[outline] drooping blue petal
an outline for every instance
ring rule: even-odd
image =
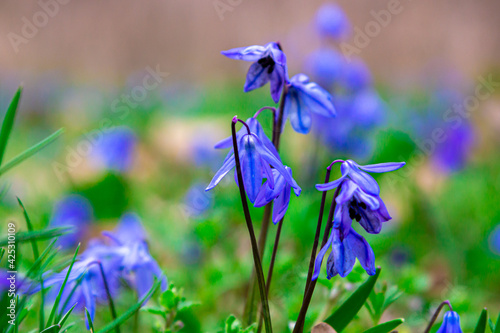
[[[82,293],[85,300],[85,306],[87,309],[89,313],[91,320],[94,321],[96,308],[96,299],[93,288],[92,287],[89,280],[85,277],[81,283]],[[90,329],[87,316],[85,316],[86,325],[88,330]]]
[[[294,87],[290,87],[288,92],[285,97],[285,104],[284,111],[287,115],[294,130],[299,133],[304,134],[308,134],[310,130],[312,122],[310,111],[306,107],[305,109],[302,103],[301,103],[299,91]]]
[[[280,99],[282,90],[286,80],[286,67],[277,63],[274,69],[270,75],[270,90],[271,96],[274,102],[278,103]]]
[[[334,234],[332,230],[326,244],[322,247],[315,260],[314,275],[313,273],[312,280],[316,280],[318,277],[320,273],[322,262],[324,257],[326,253],[330,247],[333,241]]]
[[[238,60],[251,61],[256,61],[260,59],[266,52],[267,47],[258,45],[252,45],[254,46],[234,48],[226,51],[222,51],[221,54],[229,58]]]
[[[394,171],[399,169],[405,165],[407,163],[403,162],[391,162],[387,163],[383,163],[361,166],[363,165],[358,165],[358,167],[364,171],[375,173],[382,173]]]
[[[315,186],[318,191],[326,191],[334,189],[338,187],[347,176],[349,174],[343,174],[340,178],[331,182],[323,184],[318,184]]]
[[[269,67],[264,67],[260,64],[256,62],[251,65],[248,71],[244,88],[244,92],[248,92],[261,87],[270,81],[271,77],[271,73],[268,72]]]
[[[262,165],[259,153],[256,148],[257,137],[252,134],[243,136],[241,143],[242,150],[241,159],[241,168],[245,190],[251,202],[254,203],[258,193],[262,185]]]
[[[371,210],[375,210],[379,208],[379,202],[380,198],[377,196],[370,195],[366,193],[361,189],[358,187],[355,195],[357,200],[366,204],[366,206],[370,208]]]
[[[214,188],[222,179],[229,171],[235,167],[235,161],[234,156],[230,156],[232,157],[226,159],[221,167],[214,176],[212,180],[205,190],[206,191],[208,191]]]
[[[350,167],[349,173],[349,177],[360,187],[365,191],[370,194],[379,195],[380,191],[378,184],[373,177],[366,173],[358,169],[357,165],[352,161],[348,160],[342,164],[346,164]]]
[[[297,74],[290,80],[290,84],[300,92],[300,98],[305,108],[306,108],[311,112],[313,112],[325,117],[334,117],[336,114],[332,97],[329,93],[314,82],[309,82],[309,77],[304,74]]]
[[[274,201],[273,212],[273,216],[272,220],[274,224],[277,224],[284,216],[288,208],[289,203],[291,194],[291,189],[289,185],[287,185],[283,191],[276,197]]]
[[[356,260],[355,255],[352,249],[352,244],[348,240],[348,234],[347,237],[340,234],[343,232],[341,228],[337,229],[333,227],[332,232],[334,234],[332,246],[332,251],[328,259],[327,268],[327,278],[329,279],[338,274],[342,277],[345,277],[351,272]],[[345,237],[343,240],[342,237]]]
[[[347,243],[354,256],[357,257],[361,265],[369,275],[373,275],[376,273],[375,264],[375,257],[373,251],[367,241],[363,237],[353,230],[351,229],[349,233],[343,242]]]
[[[443,317],[443,321],[441,326],[436,333],[462,333],[462,330],[460,326],[460,319],[458,313],[457,313],[453,311],[447,311]]]
[[[340,191],[336,199],[337,204],[343,204],[352,201],[354,194],[359,188],[354,182],[348,179],[346,179],[342,184],[341,190]]]
[[[224,139],[215,144],[214,147],[216,149],[226,149],[232,147],[232,138],[231,136],[229,137]],[[241,129],[240,130],[241,132]]]

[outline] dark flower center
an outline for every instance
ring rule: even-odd
[[[362,217],[360,213],[359,214],[359,210],[363,210],[367,208],[366,204],[363,202],[352,201],[349,207],[349,215],[351,219],[356,219],[357,223],[358,222],[360,221]]]
[[[275,62],[273,58],[269,55],[265,57],[258,60],[258,63],[264,68],[268,68],[268,74],[271,74],[275,67]]]

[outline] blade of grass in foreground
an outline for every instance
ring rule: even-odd
[[[87,319],[89,326],[90,332],[93,333],[95,332],[93,325],[92,319],[89,312],[88,311],[86,307],[85,310],[85,311]]]
[[[34,240],[39,241],[54,238],[74,231],[74,227],[68,226],[64,226],[62,227],[49,228],[42,230],[29,232],[20,232],[16,233],[16,240],[17,244]],[[8,243],[8,238],[4,238],[0,240],[0,247],[5,247]]]
[[[3,121],[0,134],[0,165],[1,165],[6,148],[14,122],[16,113],[18,108],[18,106],[22,91],[22,86],[20,86],[16,92],[9,106]]]
[[[0,168],[0,176],[2,175],[14,167],[35,154],[57,139],[64,131],[63,129],[59,129],[59,130],[55,132],[51,135],[18,155],[12,159]]]
[[[73,257],[73,259],[69,267],[64,280],[62,284],[51,311],[47,322],[47,325],[51,325],[52,321],[54,318],[61,299],[62,295],[73,266],[75,261],[81,244],[78,244],[77,248]]]
[[[132,316],[140,309],[143,304],[145,300],[152,296],[161,284],[162,280],[158,278],[153,284],[153,285],[147,294],[140,299],[140,300],[121,315],[115,320],[108,324],[100,330],[95,333],[107,333],[112,331],[115,327],[120,325]]]

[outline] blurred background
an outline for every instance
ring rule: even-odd
[[[403,293],[383,319],[407,318],[401,332],[421,331],[430,313],[441,300],[450,299],[462,317],[464,331],[472,331],[481,308],[487,306],[495,315],[500,309],[500,77],[499,1],[451,1],[371,0],[326,2],[221,0],[199,1],[82,1],[72,0],[0,1],[0,113],[1,117],[21,82],[24,89],[12,139],[7,150],[7,159],[64,126],[65,136],[2,178],[1,220],[23,221],[15,197],[22,198],[36,226],[74,224],[79,232],[64,245],[69,256],[78,241],[85,242],[114,226],[127,211],[137,213],[149,234],[151,251],[170,280],[184,289],[187,296],[201,305],[183,314],[187,332],[216,331],[230,313],[241,315],[252,259],[233,177],[207,194],[203,191],[227,153],[212,149],[213,145],[230,134],[230,119],[236,114],[245,120],[263,105],[274,105],[267,87],[243,94],[244,80],[249,63],[230,60],[219,54],[221,50],[279,40],[288,59],[290,76],[302,71],[331,92],[339,115],[331,121],[316,120],[308,137],[294,132],[287,123],[280,153],[304,191],[300,198],[293,198],[285,221],[270,304],[276,322],[284,326],[298,314],[321,195],[313,187],[323,179],[325,167],[335,158],[349,158],[364,164],[406,160],[407,166],[399,172],[378,177],[384,199],[393,218],[376,237],[367,236],[382,269],[381,281]],[[310,320],[329,312],[366,275],[359,265],[347,279],[322,280],[311,305]],[[271,116],[264,113],[259,119],[270,136]],[[359,327],[369,327],[368,312],[360,314]],[[132,302],[126,293],[117,302],[123,309]],[[252,209],[257,228],[263,209]],[[271,248],[275,230],[271,228],[268,244]],[[152,318],[141,314],[142,325]],[[269,262],[270,248],[264,260]]]

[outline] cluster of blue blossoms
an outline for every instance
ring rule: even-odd
[[[97,304],[109,301],[106,288],[113,298],[118,295],[123,286],[128,286],[136,291],[139,299],[146,295],[153,285],[155,279],[161,280],[162,291],[167,289],[167,281],[158,264],[149,252],[146,233],[137,215],[129,213],[123,216],[113,232],[102,232],[106,239],[91,239],[88,243],[86,250],[78,256],[71,270],[60,301],[58,310],[62,313],[67,311],[76,304],[76,310],[82,310],[86,307],[93,321]],[[68,271],[69,267],[57,273],[46,272],[43,277],[43,288],[49,288],[46,298],[49,302],[55,300],[62,286]],[[34,284],[27,289],[27,293],[35,293],[40,291],[42,286],[38,284]]]

